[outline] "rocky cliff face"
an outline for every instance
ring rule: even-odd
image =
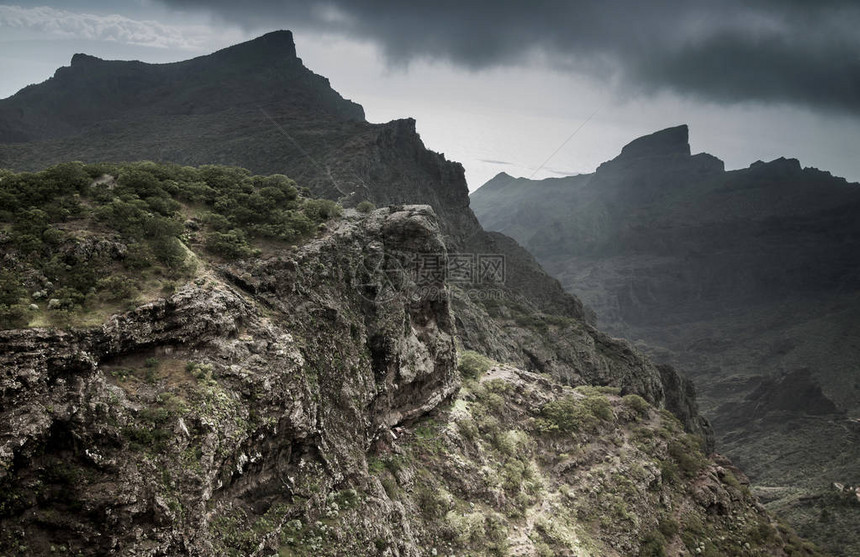
[[[453,286],[454,304],[458,309],[459,328],[464,344],[529,369],[546,371],[568,381],[593,381],[622,386],[659,405],[678,400],[672,407],[691,430],[707,435],[707,428],[696,415],[691,389],[668,392],[684,381],[673,372],[661,373],[643,357],[585,324],[594,319],[577,298],[566,293],[515,241],[483,230],[470,209],[463,168],[426,149],[410,119],[375,125],[364,122],[358,106],[341,98],[325,81],[302,66],[288,32],[277,32],[205,57],[168,65],[102,61],[82,56],[48,82],[26,89],[0,103],[0,130],[18,130],[0,136],[0,166],[17,169],[36,169],[55,162],[147,159],[197,165],[218,163],[246,167],[257,173],[285,173],[318,195],[340,200],[346,207],[367,199],[380,206],[422,202],[435,208],[448,251],[474,257],[492,255],[504,263],[504,280],[481,283],[474,279]],[[49,129],[15,114],[39,114],[42,122],[57,122]],[[107,97],[109,101],[99,112],[88,109]],[[63,101],[72,89],[76,100],[70,104]],[[114,99],[111,87],[120,87],[124,92]]]
[[[484,226],[511,235],[536,255],[541,264],[596,311],[600,325],[648,350],[655,359],[689,371],[696,381],[705,414],[715,423],[718,449],[724,450],[751,475],[754,485],[767,486],[771,507],[786,511],[809,536],[817,536],[834,551],[850,553],[857,542],[847,520],[837,524],[820,522],[821,509],[831,504],[825,485],[856,474],[854,443],[859,431],[848,419],[860,409],[853,363],[858,356],[854,340],[860,321],[857,272],[860,229],[854,216],[860,203],[860,187],[788,158],[756,163],[746,169],[726,172],[720,160],[708,154],[690,155],[685,125],[637,139],[592,174],[536,182],[499,175],[472,195],[472,205]]]
[[[314,239],[267,255],[228,263],[203,250],[189,253],[197,271],[173,293],[109,316],[98,326],[0,330],[0,552],[4,555],[365,555],[420,556],[428,553],[606,555],[756,552],[771,555],[816,555],[815,550],[770,517],[747,490],[745,476],[720,456],[706,457],[704,439],[684,431],[681,421],[630,391],[656,396],[661,386],[649,364],[625,345],[585,328],[570,346],[580,345],[581,373],[573,382],[618,383],[619,387],[570,387],[548,377],[466,354],[458,369],[450,284],[419,263],[447,253],[438,220],[428,206],[404,206],[331,218]],[[201,245],[188,236],[188,251]]]
[[[685,433],[677,419],[634,395],[621,396],[617,389],[572,388],[507,365],[478,370],[458,392],[445,301],[416,298],[409,283],[397,291],[409,304],[391,300],[367,313],[366,277],[328,264],[332,244],[361,260],[374,254],[350,244],[386,240],[404,247],[402,232],[426,232],[421,242],[436,247],[430,215],[420,208],[400,212],[372,215],[370,224],[340,223],[330,236],[295,254],[242,270],[242,290],[209,274],[204,284],[189,284],[173,296],[116,317],[95,331],[17,331],[4,333],[3,462],[0,550],[9,555],[330,555],[523,554],[606,556],[641,554],[720,554],[817,555],[815,550],[769,516],[748,492],[744,475],[724,459],[706,460],[697,437]],[[156,366],[139,369],[144,357],[160,359]],[[312,269],[298,278],[296,262]]]
[[[325,235],[292,252],[250,264],[224,266],[206,271],[172,295],[111,318],[99,328],[80,330],[25,329],[0,332],[2,367],[0,458],[2,549],[4,554],[46,555],[61,548],[71,554],[104,555],[212,554],[225,540],[222,525],[234,516],[261,517],[276,504],[324,505],[326,494],[366,468],[365,455],[374,442],[389,435],[391,427],[420,416],[450,397],[458,387],[453,323],[444,284],[436,284],[433,296],[424,296],[405,275],[380,302],[365,263],[388,253],[438,253],[444,250],[435,216],[427,207],[410,207],[397,211],[381,209],[364,219],[342,219]]]

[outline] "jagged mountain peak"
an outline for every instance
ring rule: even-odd
[[[90,64],[94,63],[103,62],[104,60],[98,57],[84,53],[77,53],[72,56],[71,62],[71,67],[78,67],[86,64]]]
[[[144,64],[143,62],[106,60],[86,53],[77,53],[72,56],[70,67],[77,68],[101,63],[128,64],[137,64],[155,68],[173,68],[180,67],[185,70],[196,66],[214,63],[234,69],[249,68],[262,64],[293,63],[300,63],[291,31],[285,30],[281,30],[268,33],[253,39],[224,48],[213,53],[178,62],[161,64]]]
[[[687,124],[677,126],[668,128],[637,138],[623,147],[621,153],[613,159],[599,166],[598,171],[611,169],[625,169],[629,167],[641,169],[642,165],[653,167],[654,171],[668,171],[672,172],[681,171],[688,174],[708,174],[721,173],[726,169],[723,161],[707,153],[700,153],[692,156],[689,141],[689,129]],[[667,165],[667,159],[672,161]]]
[[[301,60],[298,56],[292,33],[286,30],[280,30],[265,34],[259,37],[222,49],[211,54],[190,60],[184,63],[191,63],[204,60],[222,65],[237,67],[254,67],[259,65],[280,64],[294,64],[301,65]]]
[[[110,61],[85,53],[77,53],[72,56],[70,67],[77,68],[103,63],[110,63],[127,65],[135,64],[153,68],[171,68],[180,67],[184,69],[213,62],[235,68],[244,66],[248,67],[261,64],[301,62],[297,55],[296,48],[292,33],[287,30],[280,30],[265,34],[259,37],[227,47],[210,54],[179,62],[160,64],[147,64],[135,61]]]
[[[658,347],[650,353],[691,373],[714,427],[717,447],[752,471],[755,486],[793,486],[788,490],[767,495],[772,509],[793,509],[783,517],[802,528],[836,555],[860,555],[860,540],[856,528],[860,506],[825,509],[832,497],[821,484],[820,477],[849,477],[857,470],[841,463],[857,462],[857,454],[847,455],[842,440],[859,432],[845,428],[860,411],[856,371],[860,281],[858,275],[860,186],[787,157],[753,163],[749,168],[726,171],[720,159],[704,153],[689,156],[686,125],[638,138],[578,187],[554,187],[551,179],[477,191],[471,205],[484,228],[506,233],[522,243],[556,277],[600,316],[600,325],[643,346]],[[819,517],[831,512],[842,521],[822,532]],[[809,502],[797,504],[800,492]]]
[[[509,174],[503,171],[498,173],[492,178],[478,189],[484,188],[491,189],[498,188],[502,188],[520,179]]]
[[[798,159],[794,158],[779,157],[779,158],[766,162],[759,160],[751,164],[749,168],[762,170],[790,172],[800,172],[803,170]]]
[[[574,321],[591,322],[591,315],[576,298],[565,295],[557,281],[550,279],[518,245],[502,236],[484,233],[470,209],[464,167],[426,149],[415,130],[415,120],[410,118],[376,125],[349,116],[361,108],[337,95],[325,79],[300,65],[263,67],[261,71],[234,71],[226,67],[243,67],[214,61],[258,59],[255,53],[292,45],[291,34],[276,33],[210,55],[177,64],[153,65],[137,62],[104,62],[94,74],[122,75],[124,80],[104,79],[98,88],[88,79],[76,79],[80,95],[48,83],[36,87],[49,102],[39,102],[38,95],[0,102],[0,166],[21,169],[37,169],[52,161],[116,161],[138,159],[175,162],[184,165],[227,164],[245,167],[256,173],[286,174],[318,195],[342,200],[347,205],[366,199],[379,206],[423,202],[434,207],[450,252],[504,255],[505,274],[502,300],[515,297],[519,311],[563,315]],[[580,351],[570,345],[555,347],[555,337],[529,333],[522,341],[496,326],[485,309],[465,297],[459,315],[466,346],[493,357],[578,381],[599,369],[580,360]],[[652,365],[643,363],[647,370],[641,378],[616,370],[616,376],[637,384],[637,391],[661,405],[667,399],[661,373]],[[143,88],[129,77],[169,75],[172,80]],[[78,101],[75,111],[58,126],[53,114],[69,115],[68,104],[59,109],[53,99],[62,94],[67,102]],[[4,146],[4,127],[25,139],[15,146]],[[123,84],[127,106],[117,104],[114,86]],[[15,121],[14,114],[26,114],[28,119]],[[524,326],[513,321],[514,331]],[[43,111],[42,121],[33,117]]]
[[[292,32],[288,30],[277,30],[265,34],[253,39],[221,50],[213,53],[213,56],[233,51],[247,51],[266,52],[279,51],[296,56],[296,48]]]
[[[689,127],[685,124],[674,127],[667,128],[636,139],[624,146],[618,159],[630,159],[644,157],[679,155],[689,156],[691,152],[689,142]]]

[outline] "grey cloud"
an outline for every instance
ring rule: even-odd
[[[782,102],[848,111],[860,115],[860,51],[837,44],[825,46],[802,44],[780,37],[758,40],[730,34],[713,37],[689,48],[670,53],[659,59],[641,59],[639,65],[631,69],[631,73],[644,83],[654,86],[667,86],[677,90],[724,102],[736,102],[749,100]]]
[[[835,109],[860,116],[860,5],[853,0],[724,0],[716,3],[709,0],[617,0],[597,1],[412,0],[408,2],[385,0],[311,2],[305,1],[247,0],[238,4],[230,0],[160,0],[167,5],[179,9],[204,9],[251,29],[279,27],[333,32],[378,43],[392,65],[422,58],[442,59],[471,69],[531,62],[536,56],[556,68],[613,78],[623,90],[670,91],[718,102],[785,102],[817,109]]]
[[[204,29],[166,25],[153,21],[140,21],[114,14],[104,15],[73,12],[44,6],[30,7],[0,5],[0,28],[34,31],[48,37],[105,41],[112,41],[134,45],[164,48],[192,49],[199,46],[205,37]]]

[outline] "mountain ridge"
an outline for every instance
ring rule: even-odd
[[[501,253],[507,264],[506,285],[475,289],[480,302],[471,301],[468,289],[459,290],[454,304],[459,307],[467,347],[480,349],[495,357],[573,381],[588,377],[607,382],[624,376],[638,384],[635,389],[658,404],[676,397],[666,397],[661,386],[664,374],[651,364],[637,360],[634,366],[647,371],[647,379],[625,371],[614,378],[606,372],[608,359],[596,354],[585,359],[574,345],[557,347],[545,333],[524,328],[525,314],[557,314],[586,324],[593,318],[578,299],[565,293],[517,244],[485,233],[470,209],[463,167],[425,148],[411,118],[378,125],[340,116],[340,110],[316,110],[312,101],[324,81],[325,97],[345,104],[323,79],[302,67],[297,73],[313,77],[282,90],[272,86],[270,101],[261,112],[253,79],[281,79],[277,71],[262,73],[242,65],[246,57],[238,56],[240,73],[248,78],[236,80],[231,95],[249,95],[247,101],[224,106],[223,99],[196,88],[195,76],[191,76],[191,88],[182,88],[180,82],[169,82],[160,96],[136,98],[137,106],[122,121],[109,118],[97,126],[89,121],[74,129],[76,135],[23,143],[0,143],[0,165],[26,171],[70,159],[88,162],[146,159],[187,164],[224,164],[241,166],[260,173],[286,173],[317,195],[339,200],[349,207],[367,199],[379,205],[425,203],[434,207],[450,250],[470,254]],[[188,62],[219,59],[226,53],[256,52],[273,42],[278,49],[292,38],[284,31],[236,46]],[[675,408],[687,425],[707,436],[707,426],[694,414],[695,402],[687,401]],[[133,74],[141,67],[155,73],[176,65],[154,66],[138,63],[109,62],[120,77],[130,67]],[[516,306],[518,312],[500,312],[492,319],[486,311],[496,311],[496,303],[487,299],[486,289],[502,293],[503,305]],[[612,346],[610,339],[587,324],[586,340]],[[9,106],[22,100],[0,101],[0,131],[8,126]],[[50,81],[29,91],[29,96],[59,94]],[[182,114],[161,113],[165,101],[168,107],[191,105],[194,109]],[[93,85],[92,98],[101,93],[102,85]],[[495,319],[507,322],[507,326],[489,325]],[[609,352],[621,354],[627,349],[617,346]],[[567,327],[556,319],[551,327]],[[253,64],[262,57],[253,55]]]

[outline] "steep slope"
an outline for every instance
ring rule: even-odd
[[[141,163],[121,165],[65,164],[38,174],[1,175],[0,192],[15,205],[44,202],[42,220],[34,208],[3,213],[2,262],[16,266],[11,278],[4,268],[0,302],[30,302],[27,318],[65,326],[0,329],[0,555],[54,555],[372,555],[415,556],[431,554],[674,555],[688,554],[819,555],[816,549],[773,520],[748,491],[744,476],[722,457],[703,453],[704,439],[688,432],[672,414],[618,388],[565,386],[547,376],[498,365],[475,353],[457,354],[449,284],[442,276],[420,272],[380,273],[379,263],[397,261],[401,269],[446,251],[439,222],[429,206],[320,212],[332,203],[302,198],[285,176],[255,176],[231,167],[188,168]],[[248,208],[279,195],[290,209],[249,215]],[[168,280],[155,290],[119,288],[136,279]],[[247,230],[247,244],[224,249],[224,237],[235,238]],[[299,224],[316,215],[321,221],[301,236]],[[78,285],[79,275],[89,271],[95,280]],[[119,308],[98,305],[110,296]]]
[[[694,377],[706,416],[715,424],[718,447],[742,466],[775,507],[786,513],[803,532],[848,555],[860,548],[860,540],[849,524],[860,516],[858,508],[842,509],[842,502],[830,490],[830,482],[857,483],[860,432],[851,418],[860,413],[860,395],[856,365],[860,352],[857,340],[860,329],[860,224],[855,217],[860,207],[860,186],[789,159],[754,164],[747,169],[727,172],[719,160],[708,154],[691,155],[685,125],[637,139],[592,174],[536,182],[500,174],[472,195],[472,205],[484,227],[511,235],[525,246],[564,286],[597,312],[602,326],[648,349],[655,359],[687,369]],[[824,507],[838,524],[820,522]]]
[[[379,205],[430,204],[438,215],[448,251],[472,259],[470,275],[453,285],[460,337],[465,345],[529,369],[544,371],[571,382],[591,382],[621,386],[677,413],[691,431],[707,434],[707,425],[698,417],[691,384],[669,368],[658,368],[630,347],[595,330],[579,300],[567,293],[514,241],[484,232],[471,212],[463,168],[426,149],[415,130],[415,122],[407,119],[376,125],[363,121],[360,107],[339,97],[324,79],[302,67],[289,32],[279,31],[207,56],[176,64],[150,65],[137,62],[108,62],[80,55],[47,82],[27,88],[0,103],[0,125],[5,143],[0,144],[0,167],[35,170],[63,160],[110,161],[148,159],[186,164],[226,164],[242,166],[258,173],[285,173],[316,195],[339,200],[348,207],[367,199]],[[496,264],[493,269],[477,268],[483,255]]]

